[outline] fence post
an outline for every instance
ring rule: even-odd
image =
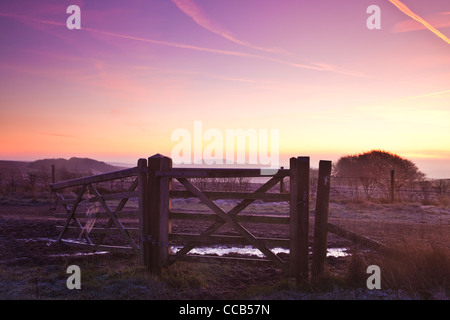
[[[393,168],[391,171],[390,180],[390,191],[391,203],[394,203],[395,201],[394,188],[395,190],[395,172]]]
[[[321,160],[319,163],[319,170],[317,190],[315,217],[313,251],[312,262],[312,280],[315,281],[323,274],[327,251],[328,220],[329,208],[330,184],[332,161],[325,161]]]
[[[280,193],[285,193],[286,191],[286,187],[284,179],[283,178],[280,182]],[[280,169],[283,170],[284,168],[282,165]]]
[[[290,158],[290,236],[291,240],[290,251],[290,270],[291,276],[296,277],[298,282],[308,281],[309,271],[309,188],[310,166],[310,161],[309,157]]]
[[[148,239],[150,234],[149,226],[148,203],[148,190],[147,163],[147,159],[139,159],[137,164],[138,168],[138,175],[137,177],[138,181],[139,203],[139,256],[140,264],[149,267],[150,258],[148,253],[150,252]]]
[[[171,225],[169,218],[169,212],[171,204],[169,195],[171,186],[171,182],[169,178],[156,176],[157,171],[171,170],[172,166],[172,159],[156,154],[148,159],[148,211],[149,218],[148,220],[150,233],[147,239],[149,243],[149,270],[153,273],[159,274],[162,268],[168,264],[168,257],[170,248],[168,236],[170,231]]]
[[[52,183],[55,183],[56,180],[55,175],[55,166],[53,163],[51,166],[51,179]]]
[[[55,197],[55,193],[53,191],[51,187],[50,190],[50,210],[55,210],[57,209],[57,205]],[[51,184],[53,184],[56,182],[55,173],[55,166],[53,163],[51,166]]]

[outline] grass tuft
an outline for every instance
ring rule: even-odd
[[[162,279],[166,282],[172,287],[179,288],[203,288],[207,287],[207,280],[202,273],[198,272],[192,272],[192,267],[185,263],[175,263],[163,271]]]
[[[434,299],[450,296],[450,249],[442,246],[432,245],[426,246],[420,243],[416,243],[409,241],[396,246],[395,253],[390,255],[385,258],[381,266],[382,274],[382,284],[389,288],[402,289],[412,294],[415,294],[424,299]]]

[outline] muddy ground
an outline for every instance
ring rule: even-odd
[[[176,263],[163,272],[160,277],[151,276],[139,266],[138,260],[134,255],[108,253],[91,255],[88,251],[55,243],[58,234],[53,211],[49,210],[49,204],[38,203],[25,205],[0,205],[0,299],[368,299],[408,299],[412,297],[400,291],[368,292],[363,286],[348,288],[345,284],[341,288],[335,285],[340,281],[329,284],[327,288],[318,288],[297,287],[292,279],[287,278],[282,271],[274,267],[253,267],[240,264],[226,265]],[[338,258],[328,257],[327,262],[328,271],[335,277],[345,278],[351,257]],[[78,264],[82,271],[82,291],[67,290],[66,283],[68,276],[65,270],[72,264]],[[289,233],[286,226],[277,227],[254,224],[251,231],[259,236],[272,237],[284,237]],[[355,248],[351,242],[330,234],[328,247],[348,247],[350,253],[357,249],[359,254],[369,252],[362,248]],[[173,223],[174,231],[182,232],[199,226]],[[340,215],[339,223],[346,225],[345,219]]]
[[[95,276],[104,277],[105,275],[101,268],[107,265],[106,271],[113,269],[129,272],[134,268],[141,272],[137,260],[133,255],[119,254],[78,255],[89,251],[54,243],[58,233],[56,229],[56,221],[48,205],[4,205],[0,207],[0,263],[1,277],[0,298],[25,299],[44,298],[69,299],[73,297],[72,293],[65,287],[66,269],[70,264],[83,264]],[[288,281],[282,271],[274,267],[247,267],[241,264],[222,266],[218,269],[212,265],[196,266],[203,275],[202,277],[187,275],[190,266],[182,263],[171,267],[174,274],[166,274],[165,283],[158,283],[160,293],[145,295],[151,288],[144,289],[140,294],[131,292],[125,297],[117,292],[104,292],[103,296],[98,293],[91,293],[97,298],[124,298],[189,299],[228,299],[245,298],[245,295],[274,285],[289,286]],[[269,236],[278,236],[288,231],[284,227],[277,230],[273,228],[268,232]],[[59,290],[57,283],[52,283],[50,290],[45,282],[50,280],[51,274],[59,279]],[[173,229],[181,231],[189,229],[193,226],[174,224]],[[345,264],[344,259],[338,259],[330,258],[329,263],[334,265]],[[345,241],[339,240],[338,246],[351,244]],[[85,284],[85,290],[89,290],[86,286],[96,287],[92,284]],[[264,233],[260,226],[256,233]],[[90,294],[86,292],[83,297],[89,298]],[[139,277],[147,277],[141,273]],[[12,282],[13,278],[19,278]],[[88,282],[96,282],[92,279]]]

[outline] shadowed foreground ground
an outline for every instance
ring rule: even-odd
[[[353,255],[345,258],[327,258],[328,277],[320,283],[313,286],[297,286],[293,280],[285,277],[280,270],[272,267],[259,268],[237,264],[229,265],[176,263],[163,272],[160,277],[150,275],[138,265],[137,259],[133,255],[114,254],[76,255],[84,251],[53,243],[57,236],[53,214],[45,204],[3,205],[0,210],[0,299],[284,299],[446,299],[449,295],[449,270],[450,262],[447,250],[422,251],[415,269],[395,270],[408,263],[396,263],[394,257],[387,258],[373,252],[351,246],[350,242],[330,236],[330,241],[340,245],[348,245]],[[382,270],[388,270],[392,275],[396,272],[416,272],[412,279],[407,277],[403,279],[384,277],[382,289],[369,291],[365,286],[366,275],[364,271],[368,264],[382,264]],[[70,290],[66,288],[67,267],[73,264],[80,266],[82,274],[82,290]],[[430,270],[434,270],[432,275],[426,275]]]

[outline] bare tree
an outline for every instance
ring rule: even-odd
[[[359,179],[365,193],[367,199],[371,199],[376,187],[381,187],[388,195],[390,192],[390,178],[391,170],[395,171],[395,190],[397,191],[407,185],[423,179],[424,175],[413,162],[392,153],[379,150],[373,150],[369,152],[341,157],[334,165],[333,171],[335,176],[339,177],[354,178]]]

